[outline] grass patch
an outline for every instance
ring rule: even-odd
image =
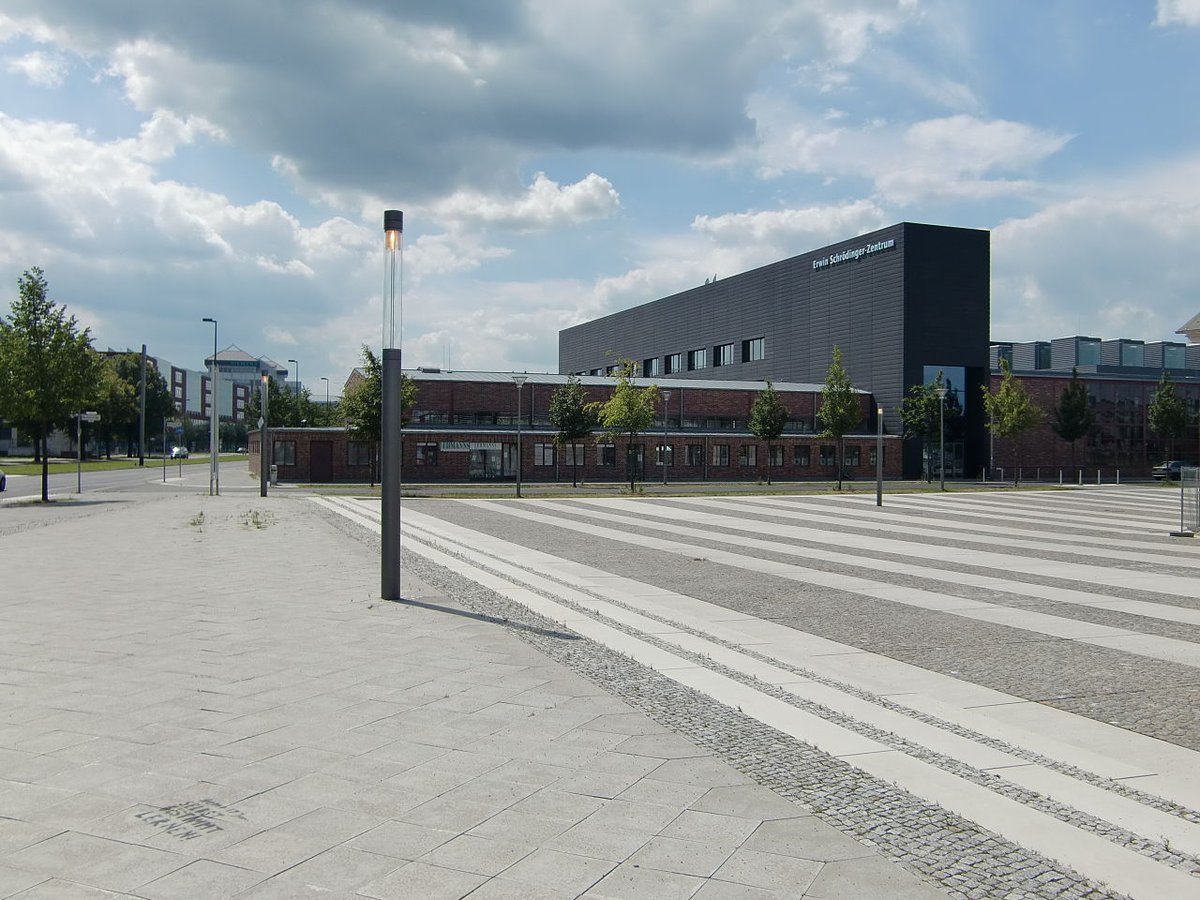
[[[149,469],[162,467],[163,461],[161,457],[147,457],[145,467],[139,467],[137,459],[87,460],[83,462],[81,468],[83,472],[109,471],[140,468]],[[0,469],[11,475],[26,475],[41,476],[43,464],[30,462],[11,463],[0,459]],[[77,462],[72,459],[50,459],[47,470],[51,475],[77,471]],[[209,458],[206,456],[194,458],[167,460],[167,466],[209,465]],[[223,454],[219,458],[222,463],[229,461],[244,461],[246,457],[240,454]]]
[[[274,523],[274,518],[270,512],[261,512],[257,510],[250,510],[242,515],[242,524],[246,527],[260,530],[266,528]]]

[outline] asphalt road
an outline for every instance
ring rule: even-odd
[[[164,490],[208,490],[209,466],[205,464],[181,465],[168,461],[165,470],[161,460],[147,460],[145,467],[93,472],[83,471],[81,479],[73,465],[55,464],[51,468],[49,489],[51,497],[76,496],[81,485],[83,494],[94,492],[160,492]],[[245,491],[258,489],[258,482],[247,475],[247,465],[244,459],[223,460],[220,471],[222,491],[229,490]],[[31,497],[39,497],[41,492],[41,475],[16,475],[9,473],[7,477],[7,489],[0,497],[0,504]]]

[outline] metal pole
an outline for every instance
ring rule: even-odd
[[[145,466],[146,417],[146,386],[147,349],[144,343],[141,350],[139,397],[139,439],[138,443],[139,457],[139,466]]]
[[[877,439],[876,492],[876,503],[877,507],[882,507],[882,487],[883,465],[883,407],[877,407]]]
[[[162,477],[163,483],[166,483],[167,477],[167,453],[166,449],[167,421],[165,414],[163,420],[162,458]]]
[[[397,304],[396,299],[397,275],[402,273],[402,258],[398,271],[397,256],[402,246],[403,212],[399,210],[384,210],[385,251],[385,288],[383,308],[381,410],[381,597],[386,600],[402,600],[401,571],[401,521],[402,453],[401,435],[403,382],[401,348],[396,345]],[[402,287],[401,283],[400,313],[402,317]]]
[[[667,484],[667,474],[668,452],[667,439],[668,441],[668,419],[669,409],[668,405],[671,394],[670,390],[663,391],[663,409],[664,413],[663,430],[662,465],[662,482],[664,486]]]
[[[516,385],[517,395],[517,440],[516,451],[517,455],[516,466],[516,497],[521,499],[522,475],[522,452],[521,429],[522,422],[521,401],[522,386],[528,378],[523,375],[515,375],[511,377]]]
[[[81,481],[82,449],[81,422],[82,412],[77,413],[77,432],[76,436],[77,452],[77,493],[82,493]]]
[[[202,321],[211,323],[214,327],[213,352],[210,379],[211,400],[210,421],[210,495],[219,495],[219,473],[218,432],[219,424],[217,403],[218,397],[217,338],[217,319],[205,316]]]
[[[260,497],[268,497],[269,468],[271,456],[269,438],[269,387],[268,380],[270,376],[264,373],[261,377],[260,396]]]
[[[940,489],[945,492],[944,431],[944,400],[947,390],[945,387],[940,385],[935,389],[939,398],[939,459]]]

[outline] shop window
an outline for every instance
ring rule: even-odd
[[[687,355],[687,366],[689,371],[702,370],[707,368],[707,348],[702,348],[689,351]]]
[[[727,343],[715,346],[713,350],[713,367],[734,365],[734,343]]]
[[[757,449],[756,445],[751,444],[749,445],[741,445],[739,448],[739,465],[743,467],[752,467],[756,465]]]
[[[823,467],[831,467],[835,465],[836,455],[836,447],[833,445],[821,445],[819,463]]]
[[[554,465],[554,456],[555,448],[552,443],[534,443],[534,457],[533,462],[535,466],[550,466]]]
[[[810,446],[793,446],[793,464],[798,467],[808,468],[811,464]]]
[[[438,462],[438,444],[418,443],[416,446],[416,457],[415,461],[417,466],[437,466]]]
[[[769,460],[768,464],[772,467],[782,467],[784,463],[784,448],[780,445],[770,445],[768,448]]]
[[[275,441],[273,444],[273,461],[275,465],[282,466],[295,466],[296,446],[296,441]]]
[[[730,445],[726,444],[714,444],[712,447],[712,465],[724,467],[730,465]]]
[[[686,448],[686,458],[688,466],[699,467],[703,465],[703,445],[699,444],[688,444]]]
[[[746,340],[742,342],[742,362],[748,362],[765,359],[765,338],[758,338]]]
[[[371,443],[364,441],[349,441],[347,444],[347,467],[365,467],[371,465]]]

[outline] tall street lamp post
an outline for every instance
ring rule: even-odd
[[[882,486],[883,464],[883,410],[882,406],[877,406],[877,436],[876,459],[876,506],[882,507]]]
[[[946,386],[939,386],[935,388],[939,401],[939,459],[940,489],[945,492],[944,437],[944,401],[947,391]]]
[[[260,417],[258,422],[260,433],[260,496],[267,497],[268,493],[269,471],[271,455],[271,446],[269,436],[269,374],[264,371],[261,375],[260,400]]]
[[[402,404],[402,365],[401,348],[396,341],[396,325],[398,313],[402,323],[402,252],[403,212],[399,210],[384,210],[385,251],[385,286],[383,310],[381,410],[381,598],[388,600],[401,600],[401,534],[402,446],[401,442]],[[400,297],[398,310],[396,291],[398,280],[400,284]]]
[[[218,382],[219,372],[217,362],[217,319],[205,316],[202,321],[213,324],[213,351],[210,380],[211,398],[210,423],[210,495],[219,495],[220,491],[219,478],[219,443],[218,432],[219,426],[218,403]]]
[[[297,359],[289,359],[286,361],[295,365],[294,394],[299,401],[300,391],[299,366]]]
[[[668,437],[668,426],[669,402],[671,395],[671,390],[664,390],[662,393],[663,407],[663,435],[662,458],[662,482],[664,486],[667,484],[667,469],[669,450],[667,443]]]
[[[517,414],[516,421],[517,425],[516,460],[516,497],[521,499],[522,469],[522,454],[521,427],[522,423],[521,402],[522,385],[527,381],[527,375],[513,375],[512,379],[516,387],[517,395]]]
[[[322,376],[320,380],[324,381],[326,385],[326,404],[327,412],[330,403],[329,386],[329,378]]]

